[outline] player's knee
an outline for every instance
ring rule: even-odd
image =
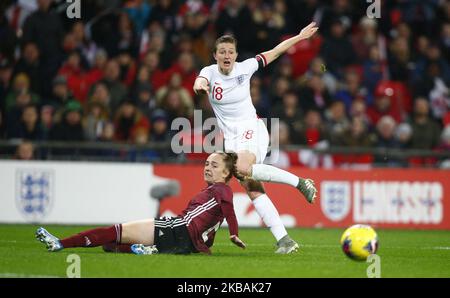
[[[260,195],[265,194],[265,190],[263,184],[260,182],[253,180],[246,180],[246,181],[242,183],[247,192],[247,193],[251,200],[253,200],[260,196]]]
[[[245,160],[239,160],[239,158],[236,164],[236,170],[238,175],[240,176],[247,177],[251,176],[251,171],[252,163]]]

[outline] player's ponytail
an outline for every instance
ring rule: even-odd
[[[237,154],[233,152],[216,152],[216,153],[221,155],[225,164],[225,168],[229,170],[229,175],[225,178],[226,182],[228,182],[232,177],[237,175],[236,163],[238,158]]]

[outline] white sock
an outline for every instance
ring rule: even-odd
[[[278,212],[276,208],[273,204],[269,197],[265,193],[252,201],[255,208],[257,212],[262,219],[266,226],[269,227],[271,232],[276,239],[278,241],[287,234],[287,232],[282,222]]]
[[[252,167],[252,179],[259,181],[281,183],[290,185],[296,188],[299,182],[299,177],[289,172],[275,167],[270,165],[262,164],[254,164]]]

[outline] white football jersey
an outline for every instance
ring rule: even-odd
[[[260,54],[255,58],[250,58],[242,62],[235,62],[233,69],[228,76],[220,73],[217,63],[203,68],[198,76],[207,79],[210,87],[209,94],[209,100],[218,122],[219,128],[223,131],[225,139],[231,139],[237,137],[239,123],[245,120],[258,119],[250,94],[250,80],[254,72],[258,70],[259,66],[264,64],[258,61],[262,59]]]

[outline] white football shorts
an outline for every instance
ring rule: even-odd
[[[235,129],[236,133],[235,133],[234,137],[225,139],[224,142],[224,147],[226,152],[231,151],[238,153],[240,151],[246,150],[252,152],[256,157],[256,163],[263,163],[265,158],[267,154],[269,143],[269,134],[266,125],[262,119],[250,119],[252,120],[240,121],[239,126]]]

